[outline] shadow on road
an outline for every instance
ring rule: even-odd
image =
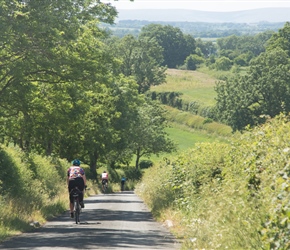
[[[100,200],[96,199],[90,199],[92,200],[87,200],[86,199],[85,204],[96,203],[144,203],[141,201],[137,201],[131,200],[133,201],[127,200],[116,200],[104,199]]]
[[[165,245],[174,243],[171,238],[167,239],[157,231],[144,232],[140,231],[136,234],[136,230],[123,230],[121,233],[119,230],[91,228],[80,227],[76,225],[76,226],[69,228],[43,228],[37,232],[27,234],[25,237],[16,237],[13,242],[8,242],[1,245],[1,249],[33,249],[45,247],[64,247],[74,249],[91,249],[96,246],[101,249],[108,247],[108,241],[111,248],[120,248],[136,246],[149,247],[148,249],[159,249],[151,246],[160,246],[160,242]],[[45,234],[45,237],[39,237],[40,234]]]
[[[132,221],[138,222],[143,221],[153,221],[153,219],[151,215],[151,213],[147,212],[126,211],[122,211],[114,210],[115,211],[103,209],[99,209],[97,210],[86,210],[82,215],[84,219],[84,220],[93,218],[93,220],[104,221],[119,221],[117,220]]]
[[[95,208],[89,209],[85,209],[81,214],[81,224],[75,224],[73,219],[69,218],[69,213],[67,212],[49,222],[43,227],[32,232],[26,233],[7,241],[0,243],[0,249],[31,250],[36,249],[53,248],[56,250],[65,248],[66,249],[122,249],[126,248],[137,249],[178,249],[174,245],[176,241],[172,235],[164,231],[159,224],[154,221],[150,212],[142,209],[141,201],[133,198],[122,198],[122,194],[113,195],[117,197],[105,197],[101,195],[97,197],[90,197],[85,203],[93,207],[95,202]],[[112,209],[106,209],[107,204]],[[111,205],[115,202],[116,206]],[[102,208],[99,206],[102,202]]]

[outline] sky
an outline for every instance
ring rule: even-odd
[[[271,8],[280,7],[284,8],[286,7],[290,8],[290,0],[273,0],[269,1],[261,0],[208,0],[134,0],[134,2],[130,2],[130,0],[120,0],[116,1],[112,0],[103,0],[103,2],[110,3],[118,9],[187,9],[207,11],[211,11],[224,12],[245,10],[263,8]]]

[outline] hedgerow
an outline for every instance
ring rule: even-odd
[[[175,223],[174,229],[177,235],[182,236],[184,249],[289,249],[290,220],[290,147],[289,143],[290,133],[289,117],[281,115],[274,119],[270,119],[265,125],[248,130],[243,134],[233,138],[230,143],[225,144],[219,143],[202,143],[198,144],[188,151],[154,166],[145,173],[142,184],[137,189],[138,193],[143,197],[156,216],[160,217],[169,210],[175,211],[176,218],[171,218]],[[182,232],[176,232],[182,228]]]

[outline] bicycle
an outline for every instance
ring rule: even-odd
[[[108,183],[105,179],[103,180],[102,181],[102,189],[103,193],[106,193],[108,187]]]
[[[80,223],[80,219],[81,207],[79,200],[79,194],[82,192],[77,188],[79,187],[75,187],[71,190],[71,194],[73,198],[74,210],[74,216],[76,224]]]

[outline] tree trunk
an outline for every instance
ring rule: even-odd
[[[97,180],[97,171],[96,173],[97,167],[98,154],[99,153],[95,152],[94,153],[90,155],[90,168],[91,176],[93,180]]]
[[[139,167],[139,161],[141,156],[140,155],[140,149],[137,149],[136,156],[136,158],[135,167],[137,171]]]

